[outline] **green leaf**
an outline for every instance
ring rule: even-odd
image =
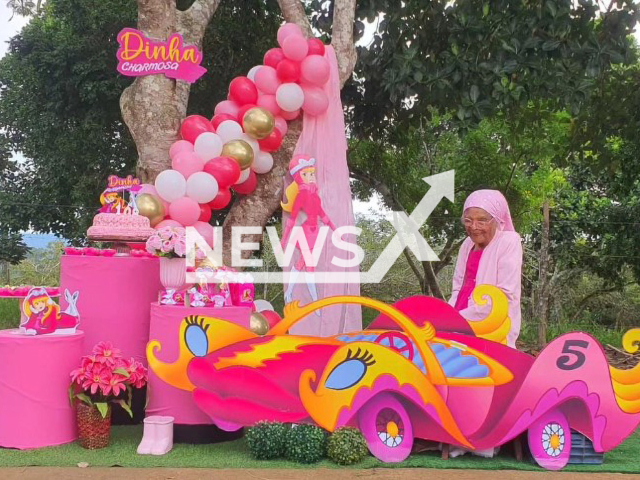
[[[90,397],[87,395],[83,393],[77,393],[76,396],[79,400],[88,405],[91,406],[94,404]]]
[[[94,404],[101,414],[103,418],[106,418],[108,411],[108,404],[105,402],[97,402]]]
[[[129,415],[131,417],[133,417],[133,413],[130,406],[125,400],[121,399],[117,400],[115,400],[114,403],[116,403],[120,405]]]
[[[476,85],[472,85],[470,91],[470,98],[473,103],[476,103],[479,97],[479,87]]]
[[[73,384],[69,386],[68,392],[70,404],[73,407],[76,396],[75,391],[75,385]]]
[[[129,372],[126,369],[120,368],[116,369],[115,369],[113,373],[121,375],[125,377],[125,378],[129,378],[130,376]]]

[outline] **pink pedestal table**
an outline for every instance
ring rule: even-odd
[[[170,416],[175,417],[174,428],[174,442],[179,443],[207,443],[211,441],[218,441],[227,440],[239,437],[219,430],[213,424],[209,417],[196,406],[192,397],[192,393],[178,389],[164,382],[149,369],[147,416],[153,415]],[[160,361],[172,363],[178,358],[179,348],[179,335],[180,325],[185,317],[192,315],[209,316],[227,320],[242,326],[249,328],[251,311],[250,307],[225,307],[221,308],[203,307],[190,307],[153,304],[151,306],[151,314],[149,340],[158,340],[163,348],[156,353]]]
[[[70,384],[70,372],[79,366],[79,360],[83,353],[84,334],[80,331],[70,335],[51,335],[31,336],[16,334],[17,329],[0,331],[0,447],[26,449],[65,444],[74,441],[77,437],[75,411],[69,403],[68,388]]]
[[[76,290],[80,292],[77,306],[80,316],[80,328],[86,333],[84,353],[89,353],[95,344],[101,341],[109,341],[127,357],[133,357],[146,365],[146,345],[148,341],[150,307],[150,303],[157,300],[159,291],[162,287],[160,283],[158,259],[127,256],[92,256],[64,255],[61,259],[61,292],[66,288],[72,293]]]

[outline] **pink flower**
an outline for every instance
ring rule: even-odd
[[[147,378],[147,370],[142,363],[136,361],[132,357],[130,360],[129,366],[127,369],[129,376],[128,383],[129,383],[136,388],[142,388],[146,384]]]
[[[126,390],[125,380],[127,379],[123,376],[118,374],[112,374],[108,379],[108,384],[101,387],[103,395],[107,396],[112,393],[114,396],[118,396],[122,391]]]
[[[93,352],[96,356],[96,360],[98,363],[105,364],[111,366],[115,365],[117,358],[121,357],[121,351],[118,349],[113,347],[110,342],[100,342],[93,348]]]
[[[77,384],[80,385],[85,381],[87,380],[87,367],[85,367],[81,366],[81,367],[72,371],[71,374],[72,382]]]
[[[96,394],[99,389],[103,391],[105,387],[109,384],[112,374],[108,369],[104,368],[95,368],[99,365],[94,363],[94,367],[83,383],[82,386],[83,390],[88,391],[92,394]]]

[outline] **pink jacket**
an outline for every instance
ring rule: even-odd
[[[520,331],[521,323],[521,308],[520,304],[521,292],[521,275],[523,254],[520,235],[513,231],[503,231],[497,230],[493,239],[484,250],[479,265],[476,280],[476,285],[487,284],[500,288],[507,296],[509,307],[509,316],[511,320],[511,329],[508,335],[508,345],[515,348],[515,343]],[[463,284],[467,260],[470,252],[474,245],[471,239],[467,238],[462,245],[458,255],[453,281],[452,295],[449,301],[450,305],[455,306],[458,295]],[[482,306],[476,305],[471,297],[469,301],[469,307],[460,311],[461,315],[469,321],[476,321],[485,318],[491,309],[490,304]]]

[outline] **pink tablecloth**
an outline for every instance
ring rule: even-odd
[[[95,344],[101,341],[109,341],[128,357],[132,356],[146,365],[146,344],[148,340],[150,303],[157,300],[161,286],[159,276],[159,261],[154,258],[83,256],[62,256],[61,263],[61,290],[68,289],[72,294],[75,290],[80,292],[77,306],[81,319],[80,327],[85,333],[85,353],[89,353]],[[63,310],[66,306],[66,302],[62,299],[61,304]]]
[[[233,322],[248,328],[250,320],[251,311],[250,307],[232,307],[218,308],[198,307],[164,306],[154,303],[151,307],[151,317],[149,338],[160,342],[162,349],[156,353],[161,361],[170,363],[178,359],[179,347],[179,333],[180,325],[184,317],[191,315],[213,316]],[[197,407],[193,401],[191,392],[184,391],[173,387],[161,380],[150,370],[148,386],[148,405],[146,409],[146,415],[166,415],[174,417],[176,424],[196,425],[212,424],[210,418]]]
[[[79,360],[83,353],[84,334],[80,332],[70,335],[27,336],[14,334],[18,330],[1,330],[0,335],[0,447],[26,449],[65,444],[77,439],[75,412],[69,403],[68,390],[70,383],[70,372],[79,366]]]

